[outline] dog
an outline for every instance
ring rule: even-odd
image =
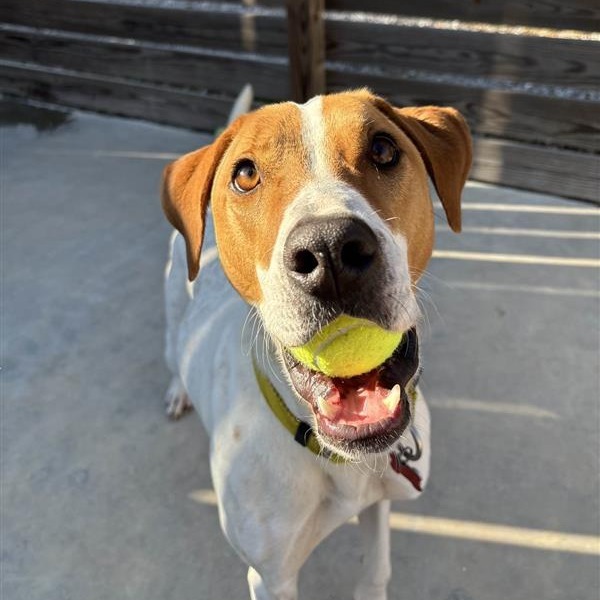
[[[354,595],[355,600],[384,600],[391,572],[389,523],[390,501],[418,498],[428,481],[430,454],[430,415],[418,386],[420,313],[416,286],[431,257],[434,240],[434,216],[428,178],[436,189],[452,231],[461,231],[460,197],[471,165],[471,140],[468,127],[456,109],[439,107],[397,108],[365,89],[314,97],[303,105],[288,102],[266,106],[235,119],[211,144],[186,155],[165,167],[161,205],[174,231],[166,273],[166,358],[173,377],[166,396],[173,417],[192,404],[210,436],[210,465],[222,529],[229,542],[248,566],[249,593],[253,600],[292,600],[297,598],[298,572],[314,548],[338,527],[356,515],[364,541],[364,558]],[[326,325],[342,314],[369,320],[390,331],[405,332],[398,347],[384,364],[365,375],[344,379],[329,378],[300,364],[287,350],[305,344]],[[210,206],[217,250],[200,256]],[[395,385],[401,392],[389,399]]]

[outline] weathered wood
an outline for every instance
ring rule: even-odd
[[[526,144],[497,139],[476,137],[474,141],[474,159],[470,177],[474,180],[558,195],[570,198],[579,199],[600,203],[600,156]]]
[[[534,83],[563,88],[570,87],[597,91],[600,87],[600,41],[555,38],[497,33],[461,31],[425,27],[363,23],[327,19],[326,24],[326,53],[328,61],[345,62],[354,65],[371,65],[384,70],[400,69],[405,70],[414,69],[449,75],[480,77],[510,81]]]
[[[285,56],[288,51],[284,4],[281,0],[236,1],[226,7],[197,0],[117,0],[1,0],[0,20],[14,25],[0,28],[0,90],[45,101],[211,131],[222,123],[240,86],[250,80],[258,97],[268,102],[289,97]],[[367,85],[399,105],[432,104],[454,105],[466,115],[477,137],[473,179],[598,201],[599,156],[559,148],[600,152],[600,103],[596,101],[600,84],[599,41],[579,39],[574,35],[560,37],[523,35],[473,27],[429,27],[429,21],[383,20],[353,22],[331,12],[326,18],[329,90]],[[508,0],[498,3],[463,0],[422,0],[418,3],[395,0],[376,0],[365,7],[363,0],[327,0],[328,9],[345,8],[411,16],[565,28],[600,29],[600,6],[587,0]],[[288,0],[293,7],[304,6],[305,20],[293,18],[292,36],[304,42],[292,45],[290,53],[304,71],[318,75],[313,89],[305,81],[297,86],[296,99],[301,100],[324,90],[315,64],[323,66],[323,45],[310,44],[310,35],[323,36],[318,7],[324,0]],[[276,7],[264,11],[256,6]]]
[[[325,19],[327,59],[355,64],[374,64],[390,68],[415,69],[543,83],[549,85],[580,87],[589,89],[598,88],[600,67],[600,42],[487,33],[339,21],[334,19]],[[114,5],[101,2],[79,2],[75,0],[54,0],[50,3],[31,0],[3,0],[0,4],[0,20],[11,23],[103,35],[132,38],[179,45],[200,46],[217,50],[248,51],[279,56],[288,53],[284,21],[280,18],[197,11],[188,13],[178,10],[151,8],[137,4]]]
[[[362,0],[327,0],[327,10],[352,11],[364,11],[376,13],[400,14],[405,16],[467,21],[485,23],[524,25],[535,27],[544,27],[590,31],[600,31],[600,4],[595,0],[504,0],[500,1],[472,0],[373,0],[367,4]],[[267,0],[260,0],[262,2],[272,3]]]
[[[600,105],[596,102],[571,100],[509,92],[501,90],[454,85],[441,81],[395,78],[343,71],[329,68],[327,72],[329,90],[341,90],[365,85],[400,106],[436,104],[454,106],[463,113],[468,120],[474,132],[518,141],[538,143],[570,149],[599,152],[600,148]]]
[[[324,4],[324,0],[286,0],[288,19],[288,34],[289,56],[290,80],[292,99],[298,102],[303,102],[315,95],[325,93],[325,71],[324,64],[325,58],[324,27],[322,17]]]
[[[164,86],[160,86],[112,77],[102,77],[63,69],[11,63],[0,59],[0,89],[8,94],[72,107],[147,120],[206,131],[213,131],[226,121],[234,98],[220,97]]]
[[[119,38],[37,30],[32,28],[0,25],[0,56],[6,59],[63,68],[106,76],[113,76],[182,87],[191,90],[200,90],[215,94],[224,94],[236,95],[245,83],[252,83],[257,97],[266,100],[280,100],[289,97],[287,66],[283,59],[278,62],[264,62],[259,56],[242,54],[218,56],[213,53],[204,54],[201,49],[140,41],[135,43]]]
[[[124,1],[117,4],[102,1],[54,0],[1,0],[0,5],[0,22],[86,33],[193,46],[200,46],[214,49],[252,52],[282,56],[287,53],[286,25],[283,10],[279,16],[266,16],[198,10],[187,11],[180,8],[169,8],[168,4],[161,7],[144,5],[135,0]]]

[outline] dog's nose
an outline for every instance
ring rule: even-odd
[[[361,220],[353,217],[344,217],[328,218],[321,217],[302,221],[296,225],[289,235],[284,248],[284,265],[293,281],[306,292],[322,300],[340,300],[350,292],[356,292],[356,286],[366,283],[379,256],[379,243],[374,233],[368,225]]]

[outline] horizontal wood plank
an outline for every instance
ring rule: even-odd
[[[116,78],[93,76],[63,69],[11,63],[0,59],[0,90],[8,94],[71,107],[136,118],[211,132],[225,123],[233,102],[233,98],[212,96],[196,92],[164,86],[160,86]]]
[[[0,90],[13,94],[61,104],[210,131],[223,124],[234,96],[242,85],[251,81],[260,100],[275,101],[289,97],[285,12],[282,0],[259,0],[251,6],[238,1],[210,2],[195,0],[3,0],[0,4],[0,20],[11,25],[0,27]],[[473,179],[598,201],[600,158],[588,152],[600,152],[600,83],[599,42],[570,35],[524,35],[466,27],[431,27],[411,22],[353,21],[331,11],[326,17],[328,90],[335,91],[365,85],[400,105],[435,104],[456,106],[467,117],[477,138]],[[363,0],[325,0],[327,10],[366,10],[403,16],[592,31],[600,30],[600,6],[587,0],[508,0],[498,3],[463,0],[423,0],[418,3],[376,0],[365,7]]]
[[[519,82],[530,82],[562,88],[572,87],[597,91],[600,87],[600,41],[524,36],[484,32],[462,31],[424,27],[326,20],[326,54],[329,61],[347,62],[353,65],[373,65],[383,69],[414,69],[462,76],[481,77]]]
[[[593,0],[504,0],[500,1],[466,0],[372,0],[367,4],[362,0],[327,0],[327,9],[341,11],[364,11],[376,13],[399,14],[408,16],[487,23],[523,25],[589,31],[600,31],[600,4]]]
[[[425,80],[396,78],[338,70],[329,65],[327,80],[329,90],[334,91],[365,86],[384,96],[397,105],[404,106],[433,104],[453,106],[462,112],[469,122],[474,132],[518,141],[539,143],[563,148],[596,152],[600,151],[600,104],[596,102],[567,100],[556,98],[514,93],[502,90],[453,85],[443,82]]]
[[[483,76],[498,79],[531,82],[564,88],[573,87],[596,91],[600,83],[600,63],[596,58],[600,52],[600,42],[442,29],[349,22],[326,18],[327,60],[363,64],[374,64],[389,68],[418,69],[476,77]],[[209,11],[187,11],[153,3],[144,5],[131,0],[115,4],[107,2],[84,2],[76,0],[4,0],[0,5],[0,21],[30,26],[180,45],[197,46],[217,50],[244,51],[282,57],[287,55],[286,23],[283,17]]]
[[[287,34],[284,13],[279,16],[257,16],[207,10],[184,10],[163,4],[143,4],[134,0],[119,3],[70,0],[1,0],[0,5],[0,22],[10,23],[41,28],[46,28],[167,43],[204,47],[213,49],[252,52],[287,56]]]
[[[476,137],[474,141],[474,160],[470,175],[470,179],[496,184],[600,203],[600,155],[588,154],[531,145],[496,139]]]
[[[106,76],[114,76],[181,87],[192,90],[202,90],[210,93],[235,95],[247,83],[252,83],[257,97],[266,100],[281,100],[289,97],[287,61],[269,62],[261,61],[259,56],[238,53],[238,55],[211,53],[205,53],[196,48],[141,41],[134,43],[120,38],[95,36],[65,32],[51,32],[29,28],[0,25],[0,56],[11,60],[63,68]]]
[[[144,119],[211,132],[224,122],[232,104],[233,98],[211,96],[170,87],[136,83],[115,78],[100,78],[58,68],[51,69],[28,65],[16,65],[7,61],[0,61],[0,89],[14,95],[51,103]],[[472,179],[492,183],[511,186],[597,202],[600,183],[600,156],[512,142],[504,140],[475,137],[474,162],[471,174]]]

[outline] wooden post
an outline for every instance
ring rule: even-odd
[[[291,91],[292,99],[297,102],[304,102],[314,96],[325,92],[325,40],[323,18],[324,0],[286,0],[288,20],[288,39]]]

